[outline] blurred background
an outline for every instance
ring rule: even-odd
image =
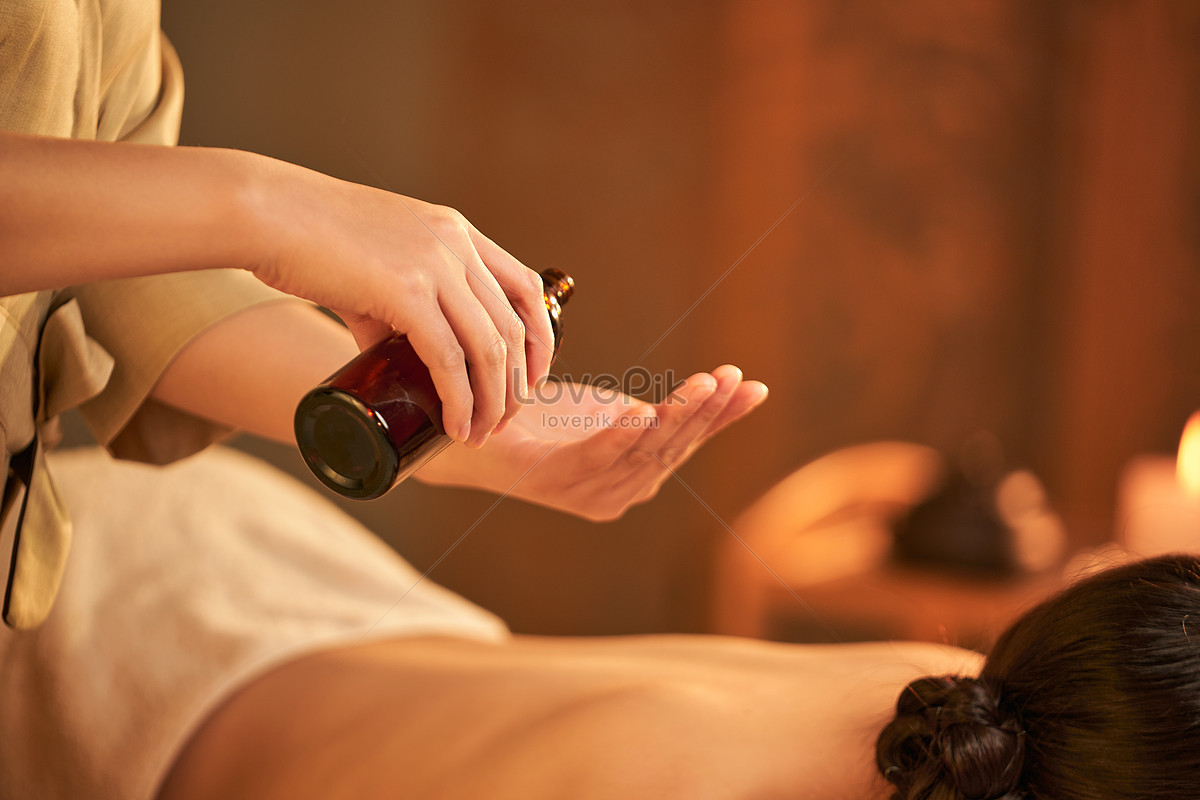
[[[565,268],[577,279],[557,373],[619,376],[631,366],[678,378],[731,361],[772,388],[768,404],[701,450],[654,501],[602,526],[518,503],[472,492],[430,488],[411,481],[373,503],[342,502],[423,571],[459,541],[430,576],[502,615],[517,632],[576,634],[709,630],[714,578],[734,520],[758,495],[805,463],[835,449],[882,439],[922,443],[951,456],[982,430],[1000,442],[1009,468],[1029,468],[1042,480],[1076,550],[1111,539],[1119,474],[1135,454],[1174,452],[1185,420],[1200,404],[1200,6],[1185,0],[1025,1],[745,0],[618,2],[349,0],[338,4],[308,0],[170,0],[162,24],[183,58],[187,88],[183,144],[238,147],[456,208],[528,266]],[[319,489],[291,449],[242,440],[239,445],[274,461]]]

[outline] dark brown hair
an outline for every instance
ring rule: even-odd
[[[998,640],[978,679],[956,676],[920,679],[907,686],[897,702],[896,718],[879,735],[876,757],[879,770],[894,787],[893,800],[1177,800],[1200,797],[1200,556],[1172,555],[1133,563],[1088,577],[1025,614]]]

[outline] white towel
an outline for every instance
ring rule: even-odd
[[[313,491],[257,460],[219,447],[165,468],[117,461],[92,448],[52,454],[55,476],[75,522],[74,543],[61,594],[47,622],[35,632],[0,631],[0,798],[135,800],[152,798],[182,745],[221,700],[259,674],[299,655],[368,638],[431,635],[500,640],[509,634],[500,619],[425,579],[372,534]]]

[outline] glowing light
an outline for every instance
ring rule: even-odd
[[[1186,425],[1181,438],[1176,469],[1178,482],[1189,496],[1200,498],[1200,412],[1196,412],[1191,417]]]

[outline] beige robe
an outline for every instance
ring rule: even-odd
[[[185,344],[211,324],[243,308],[283,298],[241,270],[231,269],[101,282],[59,291],[45,291],[0,298],[0,465],[7,476],[0,514],[0,587],[5,588],[3,619],[11,626],[30,629],[45,619],[58,590],[71,539],[71,524],[43,455],[56,439],[56,416],[78,406],[99,441],[119,457],[163,463],[191,454],[227,433],[225,429],[147,399],[163,370]],[[177,55],[159,29],[159,3],[149,0],[0,0],[0,129],[48,136],[172,145],[177,141],[183,101],[183,75]]]

